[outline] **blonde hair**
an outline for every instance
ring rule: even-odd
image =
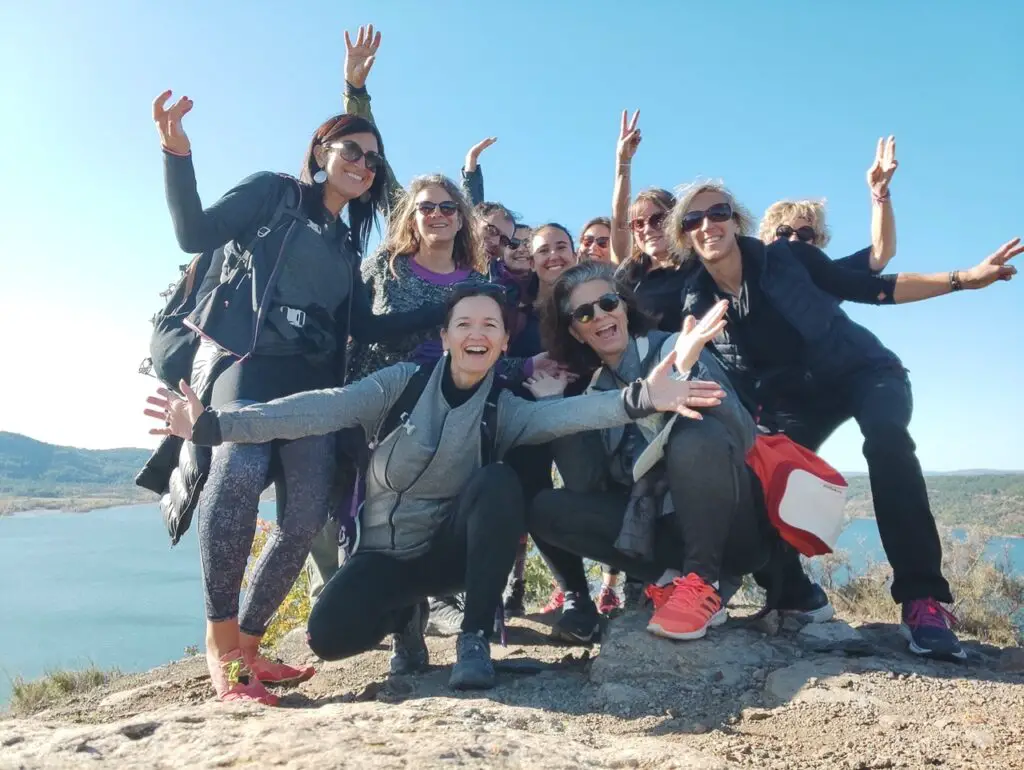
[[[418,251],[420,244],[415,224],[416,206],[416,196],[425,189],[435,187],[442,188],[456,205],[461,222],[461,226],[455,237],[452,257],[457,268],[473,270],[486,275],[487,263],[476,229],[476,215],[458,186],[448,177],[438,174],[415,177],[400,199],[395,211],[389,219],[387,232],[383,246],[388,255],[390,271],[397,278],[395,264],[398,257],[410,255]]]
[[[760,224],[758,238],[767,244],[777,240],[776,231],[780,225],[789,223],[794,219],[801,218],[810,222],[815,231],[814,245],[820,248],[825,248],[830,241],[831,233],[827,225],[826,218],[825,199],[820,200],[785,200],[774,203],[766,210]]]
[[[695,257],[689,235],[682,230],[683,217],[691,206],[695,197],[702,193],[710,192],[720,194],[733,209],[733,218],[736,223],[739,235],[750,235],[754,229],[754,219],[748,209],[738,202],[730,190],[719,180],[698,181],[677,188],[677,201],[671,212],[667,225],[667,233],[675,249],[685,262]]]

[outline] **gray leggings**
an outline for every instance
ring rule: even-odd
[[[224,444],[214,448],[209,475],[198,502],[199,537],[207,619],[218,622],[239,617],[241,631],[260,637],[301,571],[312,541],[326,521],[335,466],[333,436],[315,436],[292,441],[258,445]],[[259,498],[271,477],[276,486],[277,521],[258,560],[254,565],[240,613],[238,596],[255,532]]]

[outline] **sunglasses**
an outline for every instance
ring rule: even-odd
[[[629,221],[629,226],[633,231],[638,233],[644,231],[645,225],[649,225],[652,230],[661,230],[668,213],[663,211],[652,215],[649,217],[636,217]]]
[[[454,201],[444,201],[440,203],[436,203],[429,201],[422,201],[416,204],[416,208],[422,215],[426,216],[438,209],[443,216],[450,217],[457,213],[458,207]]]
[[[502,233],[493,225],[488,223],[485,228],[487,234],[492,237],[497,237],[501,246],[514,249],[518,249],[522,243],[522,239],[507,236]]]
[[[788,225],[783,224],[777,227],[775,234],[778,239],[789,239],[794,233],[801,242],[812,243],[816,240],[816,232],[813,227],[806,225],[795,229]]]
[[[363,158],[367,169],[375,172],[383,166],[384,162],[384,157],[375,151],[364,151],[357,142],[349,140],[345,140],[328,145],[328,148],[338,151],[339,155],[346,161],[352,163],[356,163]]]
[[[607,248],[611,239],[607,236],[600,236],[586,235],[581,238],[581,245],[586,248],[589,248],[596,245],[600,248]]]
[[[726,202],[711,205],[708,209],[701,211],[690,211],[683,215],[681,222],[681,228],[683,232],[691,232],[699,228],[702,224],[705,218],[711,222],[718,223],[726,222],[733,217],[734,213],[732,206]]]
[[[612,292],[603,295],[593,302],[583,304],[574,309],[570,314],[570,318],[575,321],[582,324],[586,324],[590,322],[595,318],[596,314],[595,306],[599,308],[606,313],[610,313],[616,310],[620,306],[622,299],[619,294]]]

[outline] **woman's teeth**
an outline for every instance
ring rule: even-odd
[[[705,245],[713,245],[717,243],[722,240],[722,236],[705,236],[704,241]]]
[[[598,337],[604,338],[608,338],[614,334],[617,326],[613,324],[597,330],[595,332]]]
[[[345,172],[348,177],[360,183],[364,181],[361,175],[350,172]]]
[[[476,355],[485,354],[487,353],[487,348],[482,346],[465,347],[465,351],[470,354]]]

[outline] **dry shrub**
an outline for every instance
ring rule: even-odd
[[[26,682],[21,676],[13,678],[10,711],[15,714],[28,715],[36,713],[64,701],[70,696],[88,691],[105,684],[115,678],[121,676],[121,672],[115,668],[108,671],[102,670],[91,664],[86,669],[79,671],[53,670],[46,673],[41,679]]]

